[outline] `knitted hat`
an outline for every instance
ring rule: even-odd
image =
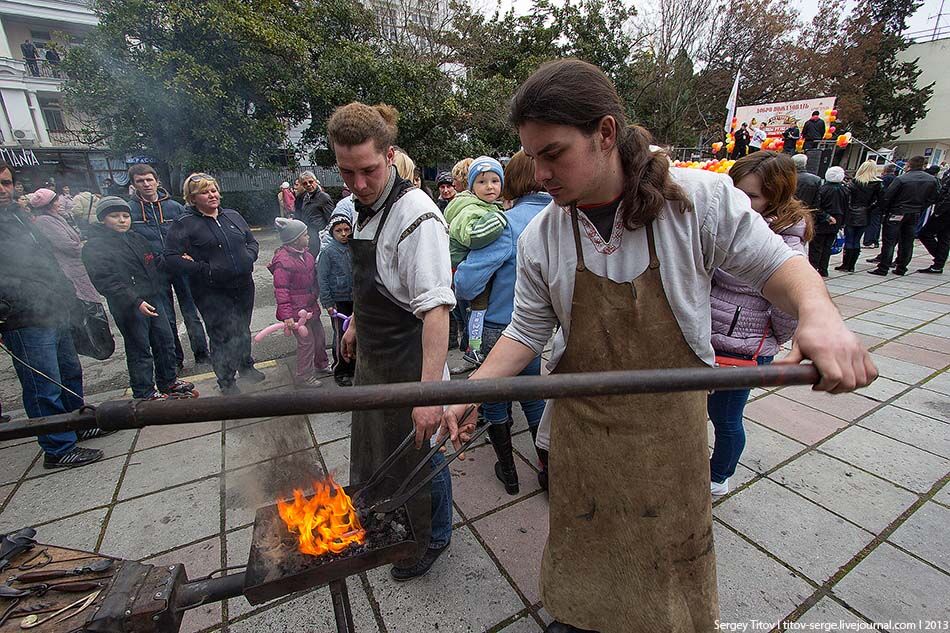
[[[438,187],[438,185],[447,184],[451,185],[455,182],[450,172],[443,171],[438,173],[436,183]]]
[[[280,188],[283,189],[288,189],[291,187],[290,186],[289,182],[285,181],[281,183]]]
[[[112,212],[123,211],[131,213],[131,209],[127,201],[117,196],[104,196],[95,204],[95,212],[97,219],[101,222],[105,216]]]
[[[471,189],[479,174],[486,172],[495,172],[498,176],[503,186],[504,180],[504,171],[502,166],[499,161],[487,156],[482,156],[473,160],[468,172],[468,188]]]
[[[44,188],[41,188],[28,195],[30,206],[36,209],[44,207],[50,204],[57,194],[52,190]]]
[[[845,173],[844,169],[838,166],[830,167],[826,172],[825,177],[825,181],[832,183],[842,183],[845,177]]]
[[[346,224],[352,228],[352,224],[350,218],[343,214],[335,214],[330,218],[329,223],[329,230],[332,232],[338,224]]]
[[[307,231],[307,225],[303,222],[299,220],[279,217],[275,219],[275,226],[282,244],[284,245],[292,243]]]

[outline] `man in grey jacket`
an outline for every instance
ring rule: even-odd
[[[813,208],[817,208],[818,200],[818,193],[823,182],[821,178],[807,171],[806,166],[808,157],[804,154],[795,154],[792,158],[795,163],[798,180],[796,190],[795,197],[808,207]]]

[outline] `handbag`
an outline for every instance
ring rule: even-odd
[[[738,358],[724,355],[715,355],[715,362],[717,367],[751,367],[758,366],[757,359],[764,345],[764,342],[770,331],[770,324],[767,324],[762,337],[751,359]]]
[[[840,229],[837,234],[834,242],[830,250],[831,254],[837,254],[841,252],[843,248],[845,241],[844,229]]]
[[[70,325],[70,332],[77,354],[89,357],[98,360],[105,360],[111,357],[115,350],[115,343],[104,307],[100,303],[89,302],[77,299],[71,314]]]

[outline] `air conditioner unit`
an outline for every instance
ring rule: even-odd
[[[35,132],[30,130],[17,129],[13,131],[13,135],[16,141],[23,147],[32,147],[36,142],[37,138]]]

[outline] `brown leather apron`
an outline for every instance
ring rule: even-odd
[[[423,359],[422,342],[422,321],[394,301],[377,280],[377,243],[393,206],[412,186],[406,181],[398,179],[380,212],[381,217],[373,239],[349,239],[354,279],[353,293],[357,332],[356,366],[354,385],[370,385],[421,381]],[[411,408],[353,411],[350,447],[350,485],[359,485],[366,481],[395,449],[414,427]],[[392,494],[428,452],[428,446],[416,450],[412,445],[400,457],[370,494],[368,501],[383,499]],[[417,555],[425,554],[431,534],[431,513],[430,486],[426,486],[406,504],[409,511],[418,546]],[[429,474],[429,468],[423,468],[413,481],[420,480]]]
[[[559,622],[604,633],[677,633],[713,631],[718,607],[711,516],[705,392],[691,392],[563,399],[554,402],[550,446],[550,532],[542,563],[541,587],[544,605]],[[645,227],[649,248],[650,266],[631,283],[617,283],[586,270],[575,208],[572,215],[577,261],[569,339],[556,373],[705,366],[686,341],[670,307],[663,288],[652,225]]]

